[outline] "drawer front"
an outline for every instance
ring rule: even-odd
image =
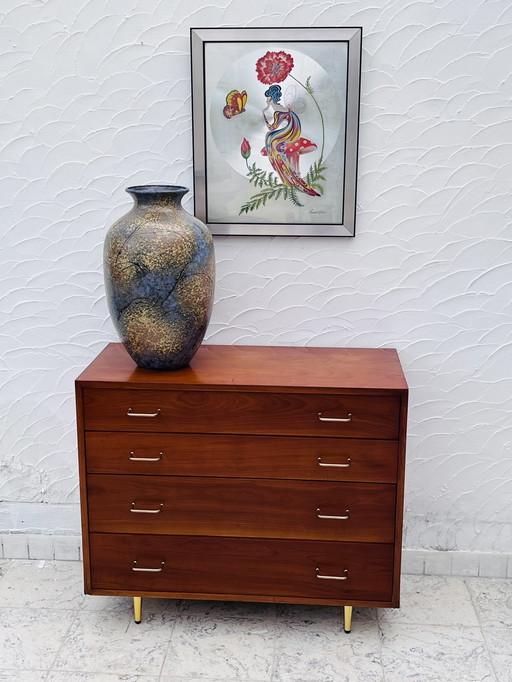
[[[86,430],[101,431],[189,432],[238,434],[289,435],[351,438],[397,439],[398,433],[400,398],[396,396],[383,396],[267,393],[198,391],[170,391],[103,389],[84,389],[84,420]]]
[[[89,524],[92,532],[141,533],[149,534],[230,536],[315,539],[389,543],[394,542],[395,486],[387,484],[341,483],[193,477],[185,478],[171,477],[99,475],[88,475]]]
[[[326,602],[347,599],[391,601],[392,586],[393,545],[382,545],[304,541],[174,536],[148,537],[133,535],[90,534],[92,590],[122,590],[128,594],[140,591],[189,596],[224,595],[262,597],[310,598]],[[347,578],[338,581],[332,577]]]
[[[86,448],[87,472],[93,473],[137,474],[144,475],[220,476],[345,481],[396,482],[398,441],[299,437],[190,434],[154,434],[127,432],[86,432]]]

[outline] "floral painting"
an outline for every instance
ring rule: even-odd
[[[349,120],[347,103],[351,94],[349,45],[347,40],[290,40],[308,29],[294,29],[292,34],[281,28],[272,40],[204,40],[201,56],[203,78],[200,90],[194,86],[194,119],[196,208],[198,216],[205,220],[215,234],[280,234],[301,235],[346,234],[347,209],[355,210],[355,151],[357,147],[357,120]],[[245,29],[253,36],[262,37],[261,29]],[[352,195],[346,195],[347,184],[353,184]],[[352,167],[347,164],[347,150],[351,153]],[[217,29],[224,35],[232,29]],[[217,35],[214,28],[207,33]]]

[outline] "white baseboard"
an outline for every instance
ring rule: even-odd
[[[496,553],[485,553],[453,551],[419,550],[404,549],[402,557],[402,573],[418,575],[435,575],[473,577],[512,578],[512,554]]]
[[[512,554],[403,549],[402,572],[406,574],[423,575],[434,575],[476,577],[512,578]],[[11,534],[0,534],[0,558],[10,559],[81,560],[81,535],[52,535],[13,533]]]
[[[9,559],[35,559],[58,560],[72,560],[76,561],[81,560],[81,535],[51,535],[16,533],[11,534],[0,534],[0,558]]]

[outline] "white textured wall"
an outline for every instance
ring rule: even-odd
[[[0,84],[1,374],[0,529],[62,534],[79,530],[73,386],[75,376],[109,340],[117,340],[107,313],[102,276],[102,244],[107,227],[132,204],[122,189],[129,184],[157,181],[192,185],[189,26],[296,26],[363,25],[364,42],[357,236],[353,239],[307,238],[216,238],[218,279],[214,312],[207,340],[216,343],[397,347],[411,388],[407,488],[406,547],[512,552],[512,231],[510,226],[512,193],[512,8],[508,0],[286,0],[251,3],[244,0],[87,0],[2,0],[0,11]]]

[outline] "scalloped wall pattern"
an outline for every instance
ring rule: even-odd
[[[79,532],[73,380],[105,343],[117,339],[107,313],[102,274],[102,249],[106,228],[131,206],[123,187],[146,182],[170,182],[192,186],[192,144],[188,30],[192,26],[363,26],[364,33],[357,231],[355,239],[307,238],[216,238],[217,290],[207,343],[397,347],[411,388],[405,527],[407,548],[506,553],[512,551],[512,81],[512,7],[509,0],[346,0],[285,0],[255,4],[240,0],[217,0],[206,4],[180,0],[89,0],[84,4],[61,0],[2,0],[0,11],[0,203],[2,240],[0,364],[2,387],[0,398],[0,530],[63,534]]]

